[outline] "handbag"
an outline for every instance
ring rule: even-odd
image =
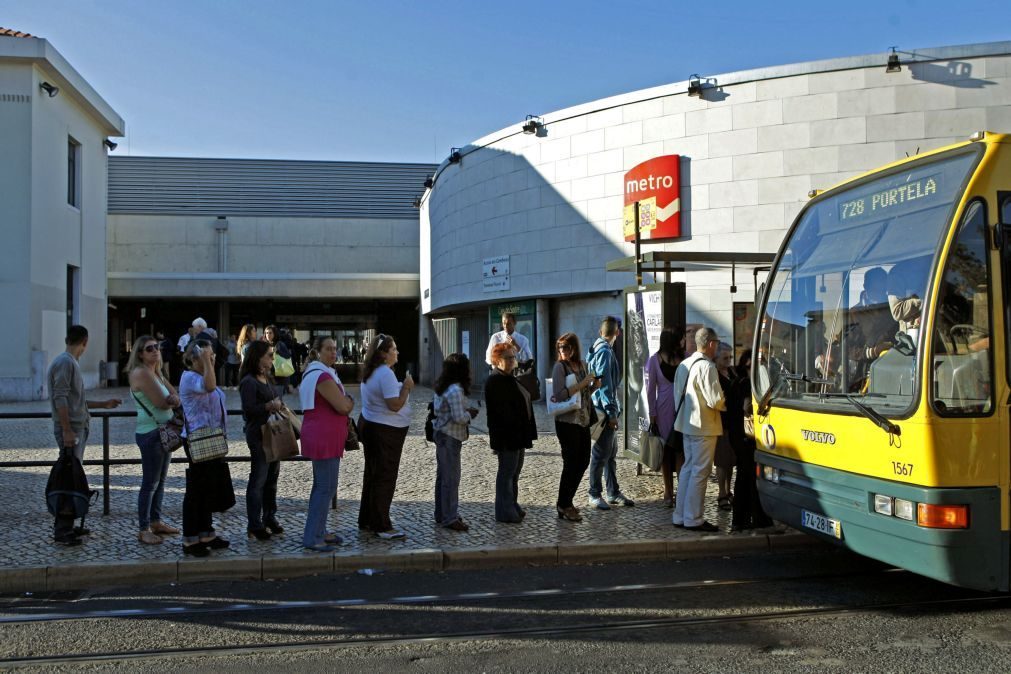
[[[361,449],[361,447],[355,423],[349,415],[347,426],[347,435],[344,447],[345,452],[352,451],[357,451]]]
[[[581,391],[577,391],[570,397],[564,400],[559,401],[555,401],[550,397],[547,402],[547,410],[550,415],[556,417],[563,414],[579,410],[581,405]],[[565,378],[565,386],[567,390],[576,385],[576,377],[574,373],[568,373]]]
[[[608,425],[609,419],[606,414],[603,417],[596,421],[594,421],[591,427],[591,440],[595,442],[599,439]]]
[[[516,380],[523,388],[527,390],[530,395],[531,403],[541,399],[540,381],[536,373],[535,368],[531,368],[521,373],[516,373]]]
[[[173,416],[163,424],[157,425],[161,447],[164,452],[170,453],[182,446],[184,441],[182,435],[184,423],[180,406],[173,410]],[[131,392],[135,400],[145,411],[150,416],[154,419],[154,416],[144,403],[137,397],[135,393]]]
[[[280,412],[290,423],[294,431],[296,438],[301,437],[302,419],[286,406],[283,406]]]
[[[639,438],[639,462],[651,470],[656,471],[660,469],[663,460],[664,448],[664,440],[655,432],[655,428],[652,425],[649,429],[640,431]]]
[[[299,455],[299,448],[293,426],[287,416],[280,412],[275,412],[270,415],[267,423],[261,426],[262,444],[267,463],[270,463]]]
[[[228,453],[227,437],[224,429],[219,427],[206,427],[191,432],[185,414],[183,414],[184,425],[187,432],[185,443],[186,451],[192,463],[200,463],[225,457]],[[223,420],[225,417],[224,407],[219,398]]]

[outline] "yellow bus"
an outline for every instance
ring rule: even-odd
[[[867,556],[956,585],[991,590],[1011,590],[1011,503],[1009,497],[1011,374],[1011,306],[1006,295],[1011,277],[1011,136],[979,132],[964,142],[887,165],[813,196],[792,225],[761,292],[752,368],[759,490],[763,506],[774,519]]]

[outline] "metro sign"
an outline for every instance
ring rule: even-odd
[[[634,241],[636,206],[638,202],[640,225],[640,236],[642,240],[654,240],[680,237],[680,192],[679,188],[680,164],[680,155],[667,155],[651,159],[636,166],[624,175],[624,241]]]

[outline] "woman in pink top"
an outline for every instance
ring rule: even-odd
[[[299,388],[300,400],[304,414],[301,432],[301,454],[312,460],[313,481],[302,545],[307,549],[322,552],[331,552],[344,541],[335,533],[326,533],[326,524],[329,505],[337,490],[340,460],[344,453],[344,447],[347,436],[349,416],[354,406],[354,400],[347,395],[333,367],[337,359],[337,348],[334,339],[325,337],[317,339],[308,356],[309,362],[306,368]]]

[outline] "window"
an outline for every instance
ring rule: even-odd
[[[68,265],[66,279],[66,315],[67,327],[80,323],[80,268],[72,265]]]
[[[948,233],[956,204],[980,155],[962,152],[905,165],[875,175],[812,202],[799,219],[766,286],[764,309],[758,320],[759,337],[755,365],[756,394],[761,398],[767,393],[781,405],[824,411],[842,411],[854,408],[849,399],[860,396],[864,405],[886,415],[903,415],[916,403],[921,343],[920,326],[930,323],[928,293],[937,251]]]
[[[80,144],[71,137],[68,137],[67,188],[67,203],[72,206],[80,208],[80,169],[81,159]]]
[[[934,384],[933,389],[934,407],[941,413],[953,415],[986,415],[992,410],[992,350],[990,346],[990,300],[985,209],[981,201],[975,201],[968,207],[947,259],[943,279],[939,288],[932,356]]]

